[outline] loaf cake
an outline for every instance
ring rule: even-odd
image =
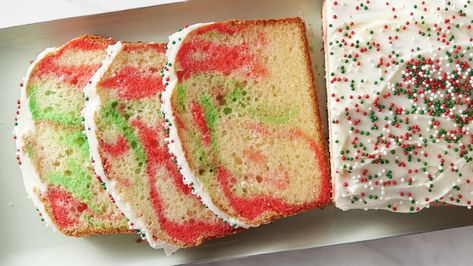
[[[330,132],[330,143],[335,205],[342,209],[382,209],[397,212],[416,212],[433,205],[445,204],[471,207],[473,196],[472,174],[473,170],[473,105],[472,101],[473,83],[473,72],[471,66],[473,59],[473,2],[460,0],[442,1],[438,0],[428,1],[366,1],[331,0],[325,2],[324,21],[327,83]]]
[[[256,226],[329,203],[331,199],[328,159],[318,107],[306,36],[305,24],[299,17],[275,20],[233,21],[192,25],[171,35],[166,55],[168,61],[164,70],[164,82],[166,89],[162,96],[162,110],[166,120],[166,130],[168,134],[168,147],[175,158],[185,181],[210,209],[232,225],[243,227]]]
[[[41,53],[30,67],[22,87],[15,133],[19,163],[22,171],[26,190],[45,222],[67,235],[74,236],[129,232],[127,220],[109,198],[102,188],[102,184],[96,179],[90,161],[88,146],[81,122],[80,111],[83,105],[82,89],[99,67],[104,56],[106,47],[115,41],[97,36],[82,36],[69,42],[60,48],[50,48]]]
[[[153,248],[164,247],[168,253],[173,251],[178,247],[189,247],[197,245],[207,239],[219,237],[234,232],[233,228],[208,210],[183,182],[178,169],[166,146],[159,96],[165,88],[162,83],[161,70],[165,62],[165,44],[149,43],[117,43],[108,48],[107,57],[102,66],[94,76],[90,85],[85,88],[86,105],[83,112],[86,130],[93,158],[96,172],[105,183],[117,204],[129,219],[132,227],[141,231]]]

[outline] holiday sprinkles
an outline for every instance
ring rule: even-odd
[[[326,34],[327,84],[331,134],[332,173],[334,181],[334,199],[336,206],[342,209],[384,209],[396,212],[416,212],[435,204],[447,204],[471,207],[473,203],[473,110],[472,96],[473,90],[473,3],[468,1],[385,1],[327,1],[324,25]]]

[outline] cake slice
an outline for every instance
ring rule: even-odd
[[[356,209],[381,209],[397,212],[416,212],[428,207],[444,203],[471,208],[473,197],[472,175],[473,171],[473,74],[471,66],[473,59],[473,4],[469,1],[407,1],[373,1],[364,3],[353,1],[344,0],[340,1],[325,1],[324,23],[326,54],[326,70],[331,138],[330,142],[335,205],[343,210]]]
[[[164,140],[165,135],[159,97],[164,88],[162,83],[161,70],[165,62],[165,44],[147,43],[118,43],[109,47],[107,57],[101,67],[85,90],[86,104],[83,114],[87,133],[96,171],[107,186],[117,204],[129,219],[132,227],[141,231],[153,248],[164,247],[167,252],[172,252],[177,247],[189,247],[198,245],[207,239],[220,237],[235,231],[231,226],[225,223],[206,208],[183,182],[176,164],[169,154]]]
[[[331,198],[328,158],[321,124],[304,23],[299,17],[273,20],[233,21],[192,25],[170,36],[166,57],[168,61],[164,73],[166,89],[163,95],[162,110],[165,116],[170,150],[175,157],[186,182],[192,186],[194,191],[210,209],[233,225],[247,227],[268,223],[276,219],[328,204]]]
[[[127,221],[120,211],[112,202],[102,188],[102,184],[96,179],[90,161],[88,145],[81,121],[80,111],[83,105],[82,89],[100,66],[105,54],[106,47],[115,41],[97,36],[86,35],[72,40],[60,48],[50,48],[41,53],[29,68],[22,88],[15,134],[19,162],[26,190],[45,222],[67,235],[78,236],[129,232]]]

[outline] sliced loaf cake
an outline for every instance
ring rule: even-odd
[[[234,229],[207,209],[183,182],[176,164],[169,154],[165,142],[165,135],[159,97],[164,88],[162,83],[161,70],[165,61],[165,44],[145,43],[118,43],[109,47],[107,57],[101,67],[85,90],[86,104],[83,114],[87,133],[96,171],[105,183],[117,204],[129,219],[132,227],[141,231],[153,248],[163,247],[169,252],[178,247],[188,247],[197,245],[206,239],[219,237],[234,232]]]
[[[186,182],[211,210],[232,224],[243,227],[256,226],[329,203],[331,193],[327,152],[318,107],[306,36],[305,24],[299,17],[275,20],[234,21],[192,25],[170,36],[167,53],[168,62],[164,71],[166,90],[163,94],[162,110],[165,116],[170,150],[175,157]]]
[[[46,223],[71,236],[85,236],[95,234],[118,233],[129,232],[127,221],[120,211],[112,202],[102,188],[102,184],[95,178],[90,160],[88,146],[81,122],[80,111],[83,105],[82,89],[100,66],[105,54],[106,47],[115,41],[97,36],[82,36],[57,49],[51,48],[40,54],[30,67],[22,87],[18,118],[15,133],[18,152],[18,158],[26,189]]]

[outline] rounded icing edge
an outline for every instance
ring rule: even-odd
[[[211,211],[226,222],[235,227],[248,228],[252,226],[236,218],[230,216],[215,205],[211,198],[210,194],[206,191],[202,183],[194,174],[190,168],[186,159],[184,153],[175,125],[175,119],[172,111],[171,98],[173,92],[178,82],[177,76],[174,67],[177,54],[181,46],[183,41],[189,33],[200,27],[215,23],[213,21],[208,23],[199,23],[188,26],[169,36],[169,40],[166,51],[166,64],[163,69],[163,83],[165,90],[162,94],[162,98],[161,111],[166,121],[164,126],[168,132],[166,142],[170,153],[176,159],[178,167],[183,177],[183,181],[192,188],[192,193],[198,196],[203,204]]]
[[[139,231],[142,238],[147,240],[151,247],[157,249],[164,249],[165,255],[170,255],[179,249],[178,247],[163,241],[154,241],[151,232],[147,230],[143,221],[133,213],[131,207],[126,201],[122,200],[120,196],[115,188],[116,182],[108,179],[105,173],[99,151],[99,147],[97,135],[97,128],[94,117],[101,108],[102,103],[97,92],[97,85],[105,73],[110,67],[116,57],[122,50],[124,46],[120,41],[112,45],[108,45],[107,54],[103,60],[101,66],[96,72],[83,90],[85,100],[85,104],[81,114],[84,119],[84,128],[87,138],[89,146],[89,151],[95,174],[105,183],[107,191],[111,196],[115,202],[116,206],[122,211],[129,221],[129,227]]]
[[[31,132],[35,132],[35,124],[28,103],[29,99],[26,94],[26,90],[33,70],[40,61],[53,52],[57,51],[57,48],[52,47],[44,50],[38,55],[34,62],[31,63],[23,80],[21,91],[19,112],[17,116],[17,124],[14,130],[14,134],[16,141],[17,154],[19,161],[19,166],[22,173],[24,186],[29,198],[31,199],[35,207],[44,221],[47,227],[51,227],[54,232],[60,231],[56,224],[52,220],[45,208],[45,204],[41,200],[37,193],[45,193],[47,188],[45,184],[41,180],[31,160],[28,155],[24,150],[24,137]]]

